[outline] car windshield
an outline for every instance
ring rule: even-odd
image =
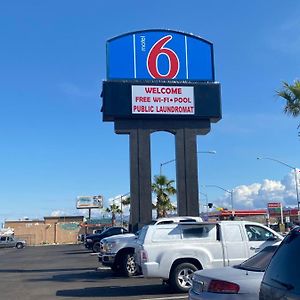
[[[262,272],[264,272],[278,246],[267,246],[255,255],[251,257],[239,265],[235,266],[235,268],[251,271]]]
[[[98,235],[103,234],[112,230],[113,227],[109,227],[105,229],[100,233],[98,233]]]

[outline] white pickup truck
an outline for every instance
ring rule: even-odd
[[[141,267],[144,277],[154,277],[161,278],[172,286],[177,291],[186,292],[191,286],[191,278],[194,271],[201,269],[218,267],[239,264],[265,247],[283,239],[281,235],[269,228],[259,223],[243,221],[220,221],[213,223],[210,222],[158,225],[150,225],[142,228],[138,238],[135,253],[136,262]]]
[[[98,255],[99,260],[103,265],[108,266],[115,272],[117,272],[129,277],[137,275],[140,273],[140,268],[136,265],[134,255],[135,249],[137,245],[138,233],[136,234],[127,233],[129,234],[116,235],[102,239],[100,243],[100,252]],[[202,218],[193,216],[173,216],[169,217],[156,219],[151,222],[152,225],[157,225],[186,222],[202,222]]]

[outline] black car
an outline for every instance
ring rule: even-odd
[[[85,247],[88,249],[92,250],[92,251],[97,253],[100,252],[100,241],[104,238],[115,235],[119,234],[123,234],[128,233],[128,230],[122,227],[110,227],[99,234],[95,234],[87,235],[85,241]]]
[[[272,258],[270,263],[266,270],[261,284],[259,296],[259,300],[273,300],[286,299],[293,300],[300,299],[300,278],[299,274],[300,266],[300,257],[299,253],[300,245],[300,227],[294,227],[282,242]]]

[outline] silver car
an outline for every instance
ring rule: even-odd
[[[0,248],[4,248],[15,247],[18,249],[23,249],[26,244],[27,243],[23,240],[19,240],[12,236],[0,236]]]
[[[238,299],[257,300],[259,296],[259,289],[265,270],[278,246],[278,242],[276,245],[266,247],[256,254],[242,263],[236,266],[202,270],[194,272],[192,282],[192,287],[189,291],[189,300],[196,300],[213,299],[217,300]]]

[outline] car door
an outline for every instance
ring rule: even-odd
[[[7,247],[15,247],[15,243],[16,244],[14,239],[11,237],[7,237]]]
[[[274,243],[279,240],[277,238],[271,231],[264,227],[256,224],[245,224],[245,231],[247,235],[249,256],[251,256],[263,249],[265,247],[274,244]]]
[[[1,248],[5,248],[8,247],[8,236],[1,236],[0,239],[0,246]]]
[[[1,236],[0,239],[0,248],[8,247],[7,246],[7,240],[6,242],[7,237],[5,236]]]
[[[223,225],[225,226],[221,226],[223,249],[225,261],[225,265],[229,265],[230,266],[238,264],[242,262],[248,258],[247,242],[243,235],[243,229],[239,223],[227,223]]]

